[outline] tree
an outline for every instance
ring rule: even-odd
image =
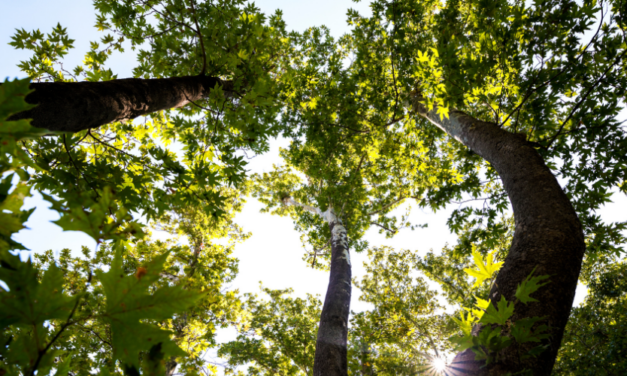
[[[279,214],[291,214],[313,252],[306,256],[313,266],[342,261],[342,278],[332,279],[329,291],[341,291],[337,284],[351,279],[342,251],[366,249],[360,236],[373,224],[391,235],[407,224],[390,213],[408,198],[437,210],[455,199],[484,199],[485,207],[463,207],[455,211],[448,224],[460,237],[460,243],[440,256],[431,255],[415,265],[442,282],[450,300],[465,304],[471,313],[460,320],[464,348],[453,367],[471,374],[550,373],[555,363],[580,273],[591,285],[597,268],[615,264],[622,251],[624,224],[607,224],[593,212],[609,200],[611,187],[625,192],[627,141],[617,117],[627,90],[624,9],[619,2],[553,0],[534,2],[421,2],[397,0],[373,2],[371,18],[349,13],[354,30],[336,42],[317,29],[285,39],[284,26],[277,15],[266,28],[262,15],[236,1],[214,7],[212,3],[99,1],[99,27],[115,29],[138,46],[146,36],[151,49],[140,52],[137,77],[178,78],[217,70],[207,76],[232,83],[236,98],[212,85],[207,101],[179,111],[185,115],[206,114],[203,119],[157,114],[145,126],[117,123],[56,137],[15,117],[2,135],[2,172],[16,171],[23,183],[14,187],[5,179],[3,220],[11,226],[3,234],[3,273],[25,272],[33,292],[40,288],[33,269],[8,251],[20,248],[9,239],[28,217],[18,204],[30,185],[53,194],[45,196],[63,216],[58,222],[64,229],[84,231],[100,242],[115,240],[117,253],[123,253],[121,239],[142,238],[141,226],[128,213],[137,213],[152,219],[193,206],[202,207],[205,215],[216,220],[226,215],[225,186],[242,187],[244,162],[236,150],[264,151],[267,139],[281,132],[294,141],[282,154],[295,171],[279,169],[259,180],[257,195]],[[34,76],[63,81],[65,73],[48,67],[48,60],[56,61],[71,43],[60,26],[50,36],[19,31],[15,43],[35,50],[36,58],[21,65]],[[338,308],[338,320],[329,332],[340,344],[319,360],[335,370],[319,368],[314,372],[347,374],[347,332],[348,318],[347,293],[337,300],[330,296],[324,307]],[[0,120],[30,109],[18,99],[28,94],[23,81],[0,86],[8,102]],[[107,53],[93,46],[85,67],[73,72],[95,81],[114,77],[101,67]],[[55,339],[39,318],[26,329],[4,324],[21,338]],[[64,303],[49,320],[60,320],[58,312],[68,313],[60,328],[71,322],[78,297],[63,296]],[[176,353],[175,347],[144,347],[149,367],[158,367],[159,356]],[[141,284],[142,296],[156,279],[154,272],[150,278],[128,276],[123,282]],[[160,141],[183,144],[183,159],[160,145]],[[368,344],[361,341],[362,370],[369,373]],[[340,219],[346,235],[333,243],[332,229],[339,229]],[[135,359],[124,359],[123,367],[138,369]],[[157,315],[161,321],[179,311],[165,310]],[[486,285],[502,261],[503,265],[492,286]],[[146,270],[161,270],[165,261],[159,261]],[[477,278],[470,289],[466,270]],[[47,347],[36,344],[41,361]],[[319,214],[334,212],[328,224]],[[559,367],[569,367],[565,352]],[[111,36],[102,41],[120,47]],[[511,202],[514,222],[506,215]],[[511,235],[511,248],[503,247]]]
[[[97,29],[111,31],[99,43],[93,42],[83,64],[70,72],[62,67],[62,59],[74,43],[59,24],[48,36],[36,31],[17,30],[12,45],[33,51],[33,57],[19,65],[33,81],[46,81],[30,84],[38,90],[27,95],[27,100],[39,102],[38,106],[12,115],[11,120],[34,117],[34,125],[47,127],[49,137],[25,140],[20,143],[33,160],[30,181],[39,190],[45,190],[58,199],[67,213],[89,207],[99,200],[102,190],[109,186],[117,202],[128,210],[155,220],[171,209],[192,205],[203,206],[208,215],[220,216],[225,199],[219,195],[221,186],[239,186],[245,177],[242,150],[260,154],[268,148],[267,139],[277,134],[276,113],[279,108],[273,98],[276,90],[273,78],[277,57],[282,53],[284,26],[279,14],[268,20],[253,6],[246,6],[240,1],[229,1],[218,4],[175,1],[96,1]],[[125,40],[138,52],[139,66],[133,71],[136,78],[120,80],[105,64],[112,51],[124,52]],[[150,114],[142,124],[123,121],[141,114]],[[166,109],[185,104],[191,104],[174,112]],[[59,130],[76,132],[60,134]]]
[[[370,248],[368,252],[370,262],[366,265],[369,274],[360,282],[354,282],[363,292],[361,299],[373,304],[373,309],[353,315],[348,335],[348,373],[354,375],[377,375],[384,376],[415,375],[421,372],[436,374],[443,369],[437,368],[444,353],[452,348],[446,339],[456,329],[451,319],[442,312],[434,316],[434,311],[441,309],[436,299],[437,292],[428,289],[424,279],[413,276],[418,259],[414,253],[406,250],[398,251],[388,248]],[[285,296],[292,291],[262,289],[269,301],[260,300],[256,295],[248,294],[245,307],[250,315],[237,324],[238,338],[220,347],[220,354],[227,357],[231,366],[252,364],[247,370],[247,375],[313,375],[314,353],[314,343],[321,310],[321,301],[310,295],[303,299]]]
[[[388,247],[375,247],[368,250],[369,263],[365,264],[367,273],[356,285],[362,292],[360,300],[374,304],[374,309],[353,315],[351,335],[354,369],[361,368],[361,375],[396,375],[437,374],[443,371],[443,367],[446,363],[446,354],[454,348],[447,340],[456,330],[450,315],[446,314],[437,299],[438,293],[430,289],[424,278],[418,275],[420,258],[414,253],[408,250],[398,251]]]
[[[29,195],[27,167],[35,166],[29,156],[18,146],[18,142],[46,132],[29,125],[27,121],[5,121],[11,115],[29,106],[23,101],[29,85],[26,81],[6,82],[0,89],[0,121],[2,154],[0,165],[5,176],[0,187],[2,231],[0,241],[0,279],[8,286],[0,291],[0,343],[1,373],[29,375],[49,374],[55,368],[57,374],[89,374],[96,368],[104,374],[171,374],[177,365],[191,370],[204,365],[199,355],[214,343],[215,327],[237,319],[239,302],[232,292],[223,292],[221,286],[232,279],[237,270],[236,261],[229,256],[234,243],[246,237],[232,221],[232,216],[242,205],[238,192],[224,188],[222,194],[228,198],[225,215],[218,217],[208,216],[199,208],[187,208],[172,219],[161,217],[163,227],[189,235],[190,247],[143,240],[144,232],[130,221],[127,212],[113,201],[109,188],[102,190],[100,200],[90,207],[71,213],[56,222],[84,231],[101,242],[93,257],[85,248],[83,258],[72,258],[67,249],[56,259],[51,252],[38,256],[39,264],[24,260],[9,251],[26,249],[11,239],[12,234],[22,229],[33,210],[21,210],[24,198]],[[212,244],[212,238],[229,237],[230,245]],[[49,197],[57,210],[63,210],[54,198]],[[23,180],[14,186],[13,181],[16,176]]]
[[[321,309],[321,303],[317,297],[308,295],[306,299],[294,298],[285,295],[292,293],[292,290],[272,290],[262,287],[262,291],[271,299],[267,301],[259,300],[256,295],[247,294],[244,307],[249,316],[237,324],[239,334],[235,340],[221,345],[218,354],[227,358],[230,366],[252,364],[247,371],[249,375],[279,375],[283,376],[294,375],[304,376],[313,374],[317,325],[320,321]],[[227,371],[235,373],[233,368]]]
[[[14,116],[13,119],[31,118],[34,126],[54,131],[76,132],[96,128],[111,122],[128,120],[155,112],[184,106],[188,104],[203,105],[211,90],[220,86],[241,105],[267,109],[269,102],[257,98],[270,96],[272,89],[269,74],[281,47],[280,39],[282,31],[280,21],[266,26],[264,17],[252,6],[244,7],[241,1],[227,1],[218,5],[208,2],[164,0],[150,1],[125,0],[121,1],[96,1],[94,5],[98,13],[96,28],[112,31],[116,37],[108,33],[101,41],[105,48],[99,51],[99,44],[94,42],[85,60],[86,66],[78,66],[71,72],[53,67],[73,46],[73,40],[68,37],[66,30],[59,25],[46,38],[39,30],[31,32],[19,29],[10,44],[17,48],[33,50],[34,56],[28,61],[21,62],[20,67],[34,80],[48,82],[31,84],[32,92],[26,101],[39,106]],[[132,49],[141,48],[138,56],[140,65],[134,70],[134,79],[119,79],[103,66],[112,51],[124,52],[124,41],[130,41]],[[88,82],[77,82],[82,74]],[[143,49],[145,40],[149,41],[148,49]],[[218,108],[222,106],[214,103],[208,107]]]
[[[354,13],[348,18],[356,27],[351,45],[357,55],[352,67],[365,88],[370,88],[371,103],[385,103],[390,114],[413,112],[437,126],[461,144],[488,161],[486,176],[499,177],[513,207],[516,228],[511,248],[489,296],[494,304],[503,297],[512,301],[518,285],[534,270],[540,275],[550,275],[551,282],[540,289],[538,301],[515,310],[512,320],[542,316],[549,326],[551,338],[544,341],[548,350],[522,362],[511,346],[501,350],[500,361],[481,368],[483,361],[474,363],[474,354],[469,351],[459,355],[460,367],[471,373],[492,374],[527,371],[538,375],[549,374],[553,366],[570,310],[585,250],[584,238],[603,229],[617,234],[622,226],[604,224],[589,212],[607,200],[606,187],[615,186],[626,172],[596,152],[607,147],[609,133],[624,145],[624,135],[616,119],[619,100],[625,93],[623,21],[618,4],[610,11],[605,4],[550,1],[532,4],[439,2],[416,3],[401,1],[373,3],[373,16],[369,19]],[[559,171],[567,182],[567,193],[563,192],[545,160],[562,157],[565,161]],[[604,20],[589,43],[580,43],[580,36],[589,29],[596,14]],[[596,169],[590,169],[586,158],[595,155]],[[577,165],[571,155],[581,155],[584,159]],[[597,185],[589,188],[585,185],[596,181]],[[543,63],[534,66],[536,57]],[[459,190],[452,190],[452,195],[459,195]],[[583,227],[576,214],[584,219]],[[586,146],[579,141],[586,137]]]
[[[574,309],[566,329],[556,364],[555,370],[556,374],[571,375],[592,375],[597,374],[618,375],[627,367],[625,355],[627,351],[627,328],[625,324],[625,317],[627,310],[625,299],[627,288],[625,281],[620,275],[624,275],[626,266],[624,260],[596,272],[589,281],[589,294],[583,305]]]
[[[362,251],[368,246],[362,239],[364,232],[373,225],[392,236],[403,227],[414,227],[404,215],[399,217],[390,213],[407,200],[421,200],[423,193],[439,179],[455,180],[460,177],[441,157],[423,145],[435,136],[413,128],[414,122],[398,123],[405,118],[388,118],[370,110],[371,103],[360,97],[358,79],[342,67],[348,51],[341,50],[325,28],[313,28],[300,35],[293,35],[294,49],[290,56],[291,64],[284,74],[280,87],[284,94],[285,108],[281,118],[290,137],[294,140],[288,149],[281,151],[287,165],[257,177],[255,195],[268,206],[266,210],[282,215],[289,214],[294,218],[298,230],[304,233],[302,242],[314,249],[305,258],[314,267],[330,258],[331,275],[322,311],[315,356],[314,375],[347,375],[347,347],[351,270],[349,250]],[[330,248],[331,254],[324,252]]]
[[[306,222],[310,226],[319,228],[313,230],[328,239],[324,248],[330,248],[330,277],[323,307],[321,311],[316,343],[315,359],[313,369],[313,375],[347,375],[347,348],[348,322],[351,294],[351,265],[348,232],[342,219],[342,212],[337,213],[333,208],[333,202],[327,202],[328,207],[325,211],[294,199],[291,195],[299,198],[320,199],[314,192],[306,192],[309,187],[300,184],[300,179],[288,169],[275,171],[272,175],[266,174],[258,179],[260,187],[257,191],[257,196],[264,202],[272,206],[276,204],[277,198],[282,206],[299,208],[295,219]],[[312,266],[315,265],[317,255],[321,250],[314,249],[314,260]],[[307,193],[314,193],[313,197],[306,197]],[[313,213],[313,222],[310,218]]]

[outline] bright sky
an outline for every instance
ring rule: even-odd
[[[259,213],[260,204],[251,199],[242,213],[237,216],[237,221],[245,230],[254,233],[251,238],[237,247],[235,254],[240,260],[240,273],[232,287],[244,292],[259,292],[259,280],[267,287],[275,289],[294,288],[297,296],[303,296],[307,293],[319,294],[324,297],[328,281],[328,273],[309,269],[302,260],[303,249],[298,234],[294,229],[290,219]],[[0,19],[0,79],[25,76],[16,66],[20,61],[30,58],[29,52],[14,50],[8,43],[16,28],[38,29],[47,34],[59,21],[66,28],[76,47],[66,60],[66,67],[73,67],[81,61],[90,41],[99,40],[102,35],[93,27],[95,19],[91,1],[83,0],[24,0],[20,1],[0,0],[2,9]],[[289,29],[301,31],[311,26],[327,25],[336,37],[348,31],[345,21],[347,8],[353,8],[369,15],[368,1],[356,4],[350,0],[261,0],[256,3],[266,14],[282,9]],[[42,252],[49,249],[56,251],[67,248],[77,251],[84,245],[94,250],[95,242],[86,235],[76,232],[63,232],[50,221],[58,218],[57,214],[47,209],[48,205],[37,196],[27,201],[27,207],[38,207],[27,224],[30,229],[21,231],[15,238],[34,252]],[[428,223],[428,228],[413,231],[405,230],[391,240],[386,239],[375,230],[368,232],[365,238],[373,245],[388,245],[399,249],[406,248],[417,250],[422,254],[430,249],[438,250],[446,243],[454,244],[457,238],[450,234],[445,223],[454,205],[447,209],[436,214],[415,208],[412,215],[413,223]],[[280,164],[278,149],[285,141],[274,141],[271,153],[254,158],[248,167],[254,172],[270,171],[273,163]],[[124,55],[117,53],[112,56],[108,66],[121,78],[130,77],[135,61],[129,50]],[[627,221],[627,214],[618,208],[627,204],[625,197],[614,197],[620,202],[603,209],[600,214],[609,221]],[[352,255],[353,275],[359,279],[364,273],[362,264],[367,258],[365,254]],[[358,301],[359,291],[354,288],[352,310],[359,311],[367,308],[365,304]],[[580,288],[576,297],[576,304],[584,297]]]

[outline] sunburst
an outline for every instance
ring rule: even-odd
[[[445,371],[447,368],[447,364],[445,359],[441,358],[434,358],[432,362],[432,363],[434,370],[435,370],[441,373]]]

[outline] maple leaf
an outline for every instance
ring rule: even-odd
[[[493,256],[496,251],[492,251],[484,258],[477,250],[475,244],[472,247],[472,255],[477,269],[465,268],[464,271],[469,275],[476,278],[476,280],[473,287],[479,287],[483,281],[491,278],[493,274],[499,270],[503,262],[493,262]]]
[[[515,295],[517,299],[526,304],[530,302],[536,301],[538,300],[529,296],[536,291],[541,287],[551,282],[549,281],[541,282],[550,277],[547,275],[532,277],[535,271],[535,267],[530,274],[530,275],[525,278],[522,283],[518,285]]]
[[[544,333],[547,329],[547,325],[541,325],[534,330],[532,330],[533,325],[537,322],[543,319],[543,317],[529,317],[516,321],[512,327],[511,333],[514,338],[518,343],[535,342],[540,342],[541,340],[549,337],[549,335]]]
[[[490,303],[480,321],[480,323],[485,324],[492,324],[505,325],[508,319],[513,315],[514,309],[514,303],[508,302],[506,298],[501,295],[501,299],[498,303],[496,308],[492,303]]]
[[[116,254],[110,269],[107,273],[97,272],[98,277],[102,284],[106,297],[107,305],[106,312],[103,318],[111,325],[112,341],[114,357],[121,360],[124,365],[131,368],[138,366],[139,353],[143,351],[149,351],[157,344],[163,352],[175,356],[184,356],[185,354],[171,339],[171,332],[162,329],[157,326],[142,321],[146,319],[153,319],[160,320],[167,319],[193,305],[203,294],[198,292],[186,290],[179,286],[167,286],[151,291],[150,286],[158,280],[169,252],[156,257],[143,268],[142,278],[138,278],[135,274],[125,275],[122,269],[122,252],[125,246],[120,242],[115,246]]]

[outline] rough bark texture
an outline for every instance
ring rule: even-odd
[[[197,101],[208,95],[210,90],[223,82],[218,78],[199,76],[188,76],[162,79],[143,79],[133,78],[99,82],[65,82],[31,83],[30,88],[36,90],[26,97],[26,102],[39,105],[30,110],[12,116],[10,120],[33,118],[32,125],[54,131],[77,132],[83,130],[95,128],[111,122],[131,119],[157,111],[184,106],[192,101]]]
[[[550,283],[540,288],[533,296],[540,301],[527,304],[517,304],[512,321],[527,317],[546,317],[545,323],[550,327],[550,340],[545,342],[550,347],[536,358],[531,358],[521,362],[513,345],[502,353],[503,361],[480,369],[481,363],[474,361],[474,354],[470,351],[458,354],[453,365],[456,374],[473,375],[503,375],[529,369],[534,376],[550,375],[555,361],[574,298],[585,249],[584,239],[581,224],[570,202],[540,155],[523,137],[503,130],[493,123],[482,122],[460,111],[450,110],[449,119],[440,119],[435,110],[427,112],[422,104],[415,102],[414,107],[420,115],[426,118],[488,161],[500,176],[513,208],[515,220],[515,232],[509,253],[490,293],[490,301],[497,302],[503,294],[508,300],[513,300],[517,286],[537,267],[534,275],[550,275]]]
[[[322,311],[317,337],[314,365],[314,376],[347,376],[347,345],[348,319],[350,310],[351,288],[351,266],[346,231],[342,224],[337,220],[329,220],[332,234],[332,253],[330,279]]]

